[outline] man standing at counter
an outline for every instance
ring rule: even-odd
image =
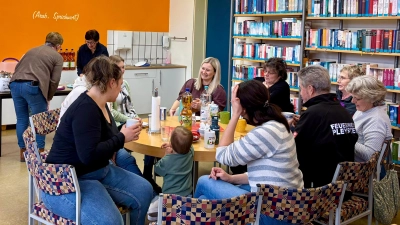
[[[98,31],[94,30],[90,30],[86,32],[85,37],[86,43],[81,46],[78,51],[77,56],[77,73],[79,77],[82,74],[83,68],[87,65],[90,60],[98,56],[103,55],[107,56],[108,58],[109,54],[107,48],[99,42],[99,35]]]
[[[28,126],[29,122],[29,113],[35,114],[47,111],[49,102],[53,97],[59,84],[61,76],[63,62],[63,58],[58,52],[58,51],[63,43],[63,37],[57,32],[50,32],[46,37],[45,45],[33,48],[27,52],[16,66],[14,74],[11,79],[10,88],[16,114],[17,118],[16,130],[17,132],[18,144],[20,148],[20,161],[23,162],[25,161],[23,154],[25,150],[25,144],[22,135]],[[43,151],[45,144],[45,136],[37,135],[36,138],[39,150]]]

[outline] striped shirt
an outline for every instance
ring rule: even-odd
[[[390,140],[392,137],[391,128],[391,124],[388,116],[386,110],[386,106],[376,106],[364,112],[358,111],[354,114],[353,118],[355,125],[356,131],[358,135],[358,139],[355,145],[355,162],[364,162],[369,160],[373,153],[377,151],[381,151],[382,144],[386,140]]]
[[[250,131],[246,136],[239,140],[234,142],[228,146],[220,147],[217,148],[216,160],[221,163],[230,166],[247,165],[249,183],[252,192],[257,190],[256,183],[270,184],[283,187],[298,188],[303,188],[303,177],[302,173],[299,169],[299,164],[297,159],[296,146],[292,133],[289,133],[284,125],[275,121],[269,121]]]

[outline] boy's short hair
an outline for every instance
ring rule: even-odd
[[[193,140],[193,136],[192,132],[182,126],[179,126],[175,128],[171,135],[171,144],[174,151],[179,154],[185,154],[189,152],[192,145]]]

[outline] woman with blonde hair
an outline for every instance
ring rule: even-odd
[[[361,76],[353,79],[346,87],[346,91],[352,95],[352,103],[354,103],[357,110],[353,117],[357,134],[358,134],[358,139],[355,145],[355,162],[363,162],[368,161],[374,152],[382,150],[380,149],[384,141],[392,139],[391,124],[386,111],[385,101],[386,89],[382,82],[371,76]]]
[[[221,111],[225,108],[227,100],[226,93],[223,87],[220,83],[221,77],[221,68],[219,60],[210,56],[209,58],[204,59],[201,65],[198,76],[197,78],[193,78],[186,81],[179,93],[178,97],[171,107],[170,111],[170,115],[173,116],[179,106],[179,101],[186,88],[189,88],[193,98],[192,107],[192,111],[198,114],[201,107],[201,103],[200,98],[201,94],[204,90],[204,86],[208,86],[208,93],[211,94],[212,101],[219,106],[219,111]]]
[[[340,74],[337,80],[338,84],[338,89],[336,93],[341,105],[353,116],[356,111],[356,108],[354,103],[352,103],[352,98],[351,94],[346,91],[346,87],[353,78],[363,75],[363,74],[359,66],[355,65],[349,65],[341,69]]]

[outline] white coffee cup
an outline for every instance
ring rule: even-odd
[[[287,120],[291,120],[293,118],[294,114],[295,113],[287,112],[282,112],[282,114]]]
[[[139,123],[139,119],[135,119],[137,118],[133,119],[128,119],[126,122],[126,127],[128,127],[132,126],[137,123]]]

